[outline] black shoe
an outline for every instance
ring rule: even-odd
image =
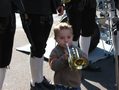
[[[51,83],[50,84],[50,80],[49,82],[44,76],[44,80],[42,82],[43,85],[50,90],[55,90],[55,86]]]
[[[29,86],[31,86],[30,90],[50,90],[48,89],[41,83],[35,83],[35,86],[32,86],[32,84]]]
[[[40,83],[35,83],[35,87],[34,85],[33,87],[31,83],[31,89],[29,90],[55,90],[55,86],[48,81],[45,77],[42,78],[44,78],[42,82]]]
[[[83,70],[95,72],[101,72],[101,68],[97,66],[89,65],[87,67],[83,69]]]

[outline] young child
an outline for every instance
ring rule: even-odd
[[[54,78],[54,83],[56,87],[56,89],[54,90],[81,90],[80,87],[81,79],[81,75],[80,70],[73,70],[69,67],[68,58],[69,54],[68,56],[68,52],[66,44],[68,44],[69,47],[73,47],[77,48],[80,52],[78,52],[82,55],[81,56],[86,58],[85,54],[80,51],[80,49],[72,44],[73,42],[73,33],[72,28],[69,24],[65,23],[61,23],[59,24],[55,27],[54,28],[54,33],[55,39],[57,43],[56,47],[53,49],[50,55],[49,63],[52,70],[55,71]]]

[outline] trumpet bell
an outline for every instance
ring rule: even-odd
[[[71,0],[62,0],[63,4],[69,3]]]
[[[74,61],[74,65],[76,69],[82,69],[88,66],[88,60],[84,58],[80,58],[80,59]]]
[[[68,50],[69,57],[68,57],[68,63],[69,63],[69,66],[71,69],[82,69],[88,66],[88,60],[83,55],[80,56],[81,52],[80,52],[80,54],[79,54],[79,50],[76,47],[71,47],[70,49],[67,43],[67,50]],[[83,54],[83,53],[82,54]]]
[[[79,59],[74,59],[70,60],[69,65],[71,68],[72,69],[79,69],[77,70],[82,69],[88,66],[88,60],[85,58],[81,58]]]

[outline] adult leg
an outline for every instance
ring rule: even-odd
[[[74,36],[74,40],[75,42],[78,38],[79,40],[79,42],[81,50],[88,55],[90,44],[91,40],[91,36],[93,33],[95,29],[95,24],[96,8],[96,1],[94,0],[87,0],[86,4],[85,2],[84,5],[85,6],[81,6],[84,8],[79,7],[79,4],[78,3],[83,3],[81,2],[72,2],[66,5],[66,11],[69,19],[69,23],[72,25],[73,29]],[[100,68],[91,67],[90,69],[93,70],[97,71],[96,70]],[[80,4],[82,5],[84,4]],[[80,35],[80,39],[79,37]]]
[[[6,72],[6,68],[0,68],[0,90],[2,89],[3,84]]]
[[[49,36],[53,21],[53,19],[51,15],[46,16],[42,16],[37,14],[28,14],[29,19],[30,23],[28,26],[29,27],[28,29],[30,30],[24,31],[29,33],[25,33],[28,35],[26,36],[30,36],[27,38],[32,40],[29,40],[31,44],[31,55],[30,60],[31,76],[32,76],[31,83],[31,90],[39,89],[43,89],[48,90],[44,87],[45,85],[44,86],[44,81],[46,81],[46,80],[43,75],[43,62],[44,60],[43,55],[45,52],[46,43]]]
[[[114,0],[116,8],[119,10],[119,0]]]
[[[13,42],[15,30],[15,17],[13,14],[12,17],[3,17],[5,18],[1,17],[0,20],[0,90],[2,89],[3,84],[6,72],[6,69],[9,64],[10,64],[12,52]]]
[[[79,42],[81,50],[87,55],[88,58],[88,54],[90,45],[91,40],[91,36],[87,37],[85,37],[81,35],[80,34]]]
[[[113,37],[112,38],[114,46],[114,51],[116,51],[118,56],[118,60],[119,58],[119,31],[117,31],[117,35],[112,34]],[[117,41],[115,41],[116,38]],[[116,46],[118,47],[115,47]]]
[[[119,41],[118,39],[118,45],[117,43],[118,46],[118,50],[117,48],[118,52],[118,60],[119,58]],[[117,31],[117,37],[119,40],[119,31]]]
[[[91,40],[91,36],[94,34],[94,30],[96,30],[96,25],[95,27],[96,20],[95,22],[96,12],[96,0],[91,0],[89,1],[88,1],[83,12],[82,19],[83,17],[82,24],[82,30],[81,35],[79,39],[80,46],[82,51],[87,54],[88,57],[90,44]],[[89,59],[89,64],[87,68],[85,68],[85,70],[96,71],[100,71],[100,67],[94,66],[93,66],[91,61]]]

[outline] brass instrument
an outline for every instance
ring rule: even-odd
[[[63,4],[69,3],[71,0],[62,0]]]
[[[80,57],[79,53],[77,49],[78,48],[73,47],[69,48],[68,44],[66,44],[69,56],[68,59],[69,67],[72,69],[76,69],[74,70],[81,69],[82,69],[88,66],[88,60],[86,58],[82,57]]]

